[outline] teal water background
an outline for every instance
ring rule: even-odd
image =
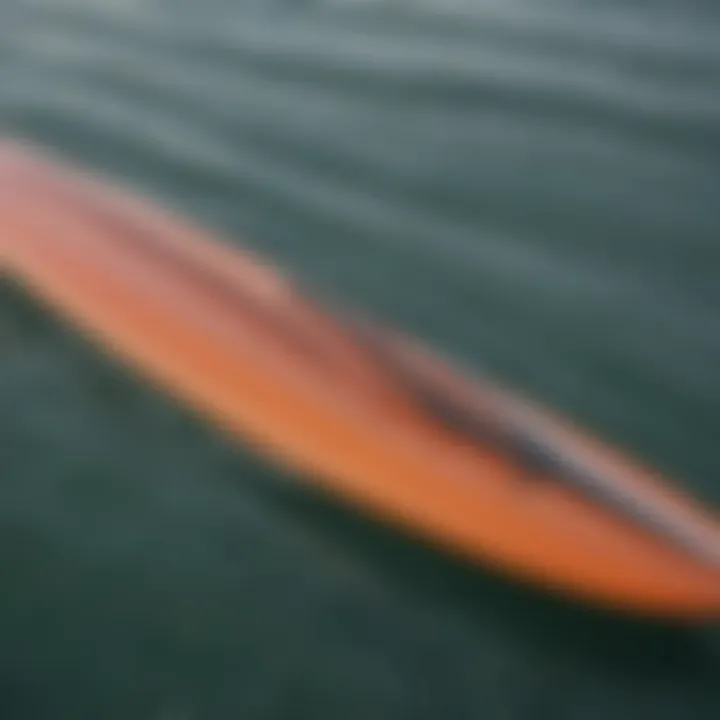
[[[720,330],[720,13],[711,2],[596,2],[576,0],[355,1],[4,0],[0,7],[0,128],[31,137],[154,196],[265,253],[304,280],[401,326],[493,377],[512,384],[664,470],[710,504],[720,503]],[[204,720],[223,718],[701,720],[720,717],[720,634],[715,626],[691,631],[618,620],[558,602],[453,561],[301,488],[105,360],[15,289],[2,285],[0,302],[0,718]]]

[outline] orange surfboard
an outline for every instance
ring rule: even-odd
[[[0,269],[110,351],[224,428],[365,511],[433,541],[465,557],[564,594],[615,609],[653,616],[699,619],[720,618],[720,524],[716,515],[658,476],[534,406],[451,365],[403,335],[351,314],[327,311],[265,262],[106,182],[67,167],[44,153],[17,142],[0,143]]]

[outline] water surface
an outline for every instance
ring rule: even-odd
[[[661,468],[708,502],[719,503],[720,313],[720,13],[712,3],[493,0],[190,2],[111,0],[5,0],[0,9],[0,123],[6,132],[29,136],[159,199],[267,254],[308,283],[382,316],[498,379],[516,386]],[[720,714],[720,638],[716,630],[659,629],[589,613],[471,570],[308,492],[123,373],[17,291],[1,286],[0,331],[5,351],[0,369],[0,628],[0,711],[4,718],[456,718],[703,719]]]

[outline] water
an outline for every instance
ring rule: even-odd
[[[720,402],[720,281],[720,14],[713,3],[465,0],[305,2],[6,0],[0,9],[0,122],[7,132],[34,137],[264,251],[308,282],[372,311],[522,390],[654,463],[711,504],[720,501],[720,462],[716,450]],[[621,621],[560,603],[462,566],[298,487],[154,392],[132,381],[12,288],[1,287],[0,330],[5,351],[0,369],[0,569],[0,710],[3,718],[456,718],[703,719],[720,713],[720,637],[714,628],[690,631]]]

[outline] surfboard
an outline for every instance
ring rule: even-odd
[[[230,239],[201,228],[176,210],[164,209],[96,173],[82,171],[48,152],[18,141],[0,143],[0,270],[144,380],[159,385],[233,437],[295,472],[298,480],[314,483],[365,513],[487,568],[588,603],[642,615],[702,620],[720,617],[720,527],[716,513],[671,482],[546,409],[429,349],[422,343],[357,311],[331,306],[263,258]]]

